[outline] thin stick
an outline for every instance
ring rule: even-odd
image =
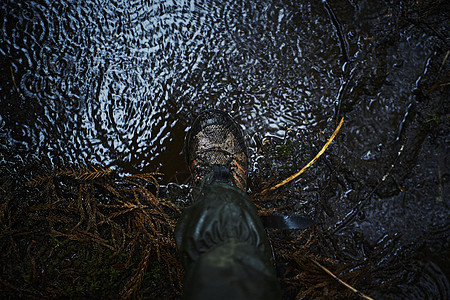
[[[15,80],[14,73],[12,66],[10,66],[11,75],[14,86],[16,90],[20,97],[24,100],[24,96],[21,93],[17,85]]]
[[[374,299],[364,294],[343,281],[335,275],[329,270],[314,259],[312,257],[311,259],[314,264],[315,264],[331,276],[341,284],[343,285],[362,298],[368,300],[374,300]]]
[[[339,131],[344,121],[344,118],[342,118],[338,126],[327,142],[319,152],[307,165],[303,167],[300,171],[274,186],[270,188],[264,190],[260,193],[263,194],[267,192],[267,191],[271,191],[278,188],[278,187],[282,186],[298,177],[300,175],[308,168],[317,161],[318,158],[322,155],[333,140]]]
[[[440,67],[438,71],[438,74],[440,74],[445,64],[445,63],[447,60],[449,56],[450,52],[450,50],[448,51],[447,51],[445,56]]]

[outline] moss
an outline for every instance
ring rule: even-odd
[[[431,113],[433,114],[428,114],[429,118],[425,121],[431,126],[435,126],[440,124],[441,122],[440,117],[435,113]]]
[[[160,279],[161,277],[161,271],[159,263],[156,261],[154,261],[150,264],[149,269],[148,271],[147,271],[145,276],[150,276],[151,279]]]
[[[63,255],[59,262],[59,269],[65,271],[60,280],[63,294],[72,297],[99,295],[103,296],[108,295],[111,297],[116,297],[120,291],[124,282],[131,273],[126,266],[126,262],[129,256],[124,253],[114,256],[112,251],[108,250],[103,252],[90,247],[85,247],[77,248],[77,243],[73,243],[62,251]]]
[[[276,158],[281,159],[286,159],[291,156],[291,154],[294,148],[294,143],[291,138],[289,138],[283,143],[285,144],[277,145],[275,148],[276,154]]]

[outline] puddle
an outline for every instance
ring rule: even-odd
[[[187,178],[182,151],[185,132],[196,115],[206,108],[216,108],[228,111],[244,129],[250,149],[252,170],[257,174],[260,170],[261,153],[257,153],[264,139],[275,145],[284,144],[290,132],[299,143],[284,167],[286,173],[296,171],[308,162],[304,154],[315,156],[334,129],[340,117],[345,117],[344,126],[327,152],[293,188],[301,191],[295,200],[299,210],[318,220],[323,228],[347,239],[358,233],[361,239],[353,241],[353,247],[360,243],[374,246],[383,236],[401,234],[396,249],[405,255],[419,255],[421,267],[433,274],[407,290],[398,285],[399,297],[420,296],[425,289],[428,295],[448,295],[448,259],[441,259],[449,250],[449,172],[448,149],[449,136],[448,93],[448,61],[449,41],[445,34],[449,28],[445,21],[447,4],[422,1],[416,3],[357,1],[316,1],[301,3],[296,1],[107,1],[59,2],[43,1],[3,1],[0,5],[1,20],[0,61],[2,83],[0,87],[0,132],[4,150],[21,156],[32,153],[49,157],[54,165],[98,164],[126,174],[162,170],[165,182],[185,182]],[[418,268],[405,271],[416,274]]]

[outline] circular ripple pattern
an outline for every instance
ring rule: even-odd
[[[32,101],[40,111],[29,120],[26,134],[31,140],[29,147],[53,157],[72,162],[92,162],[112,166],[130,172],[156,168],[164,161],[171,161],[176,171],[184,168],[180,153],[185,129],[199,111],[211,107],[228,110],[244,126],[248,135],[256,133],[282,138],[287,125],[294,129],[305,128],[304,124],[323,127],[332,114],[334,98],[339,86],[339,49],[322,3],[299,5],[294,3],[247,1],[243,3],[215,1],[93,1],[81,2],[27,1],[23,3],[6,0],[1,9],[5,16],[2,24],[4,44],[1,49],[2,54],[10,58],[20,92],[27,101]],[[318,26],[309,26],[313,19]]]

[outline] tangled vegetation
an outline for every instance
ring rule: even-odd
[[[182,277],[182,269],[178,259],[172,233],[181,210],[173,203],[160,195],[157,179],[159,172],[121,177],[109,169],[97,166],[79,168],[49,169],[41,167],[40,174],[27,181],[3,175],[1,183],[1,257],[2,271],[0,281],[2,294],[7,298],[21,297],[30,298],[84,297],[131,298],[157,298],[164,293],[169,299],[180,296]],[[297,237],[287,243],[286,233],[274,230],[269,232],[274,248],[278,264],[288,266],[284,274],[279,274],[283,279],[284,288],[298,293],[297,297],[324,295],[324,288],[330,297],[348,297],[356,293],[340,285],[332,276],[323,271],[324,265],[330,265],[336,274],[345,274],[341,279],[353,285],[366,279],[360,274],[367,273],[366,266],[356,267],[355,262],[343,265],[323,250],[331,248],[324,234],[313,229],[291,233]],[[276,211],[264,209],[259,204],[275,197],[255,194],[255,201],[263,214]],[[388,248],[389,240],[381,248]]]
[[[50,169],[44,168],[27,182],[8,173],[1,177],[0,237],[2,270],[0,280],[2,294],[8,298],[22,297],[31,298],[80,297],[127,298],[142,296],[151,297],[167,293],[176,294],[180,292],[181,272],[180,264],[177,259],[172,234],[179,211],[176,205],[159,196],[158,173],[142,174],[122,177],[105,168],[92,166],[81,168]],[[153,289],[155,282],[166,290]]]

